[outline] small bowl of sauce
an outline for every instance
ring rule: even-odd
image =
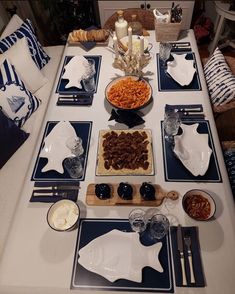
[[[216,209],[216,205],[214,200],[210,194],[202,190],[196,189],[186,192],[186,193],[183,198],[182,203],[184,211],[192,218],[199,221],[205,221],[210,219],[214,216]]]

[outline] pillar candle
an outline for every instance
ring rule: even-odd
[[[132,29],[130,26],[128,29],[128,49],[130,56],[132,53]]]
[[[144,37],[142,36],[140,36],[140,56],[143,56],[144,54]]]
[[[113,43],[115,54],[115,58],[118,58],[118,46],[117,37],[114,33],[113,39]]]

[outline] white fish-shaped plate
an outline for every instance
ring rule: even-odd
[[[181,161],[186,168],[195,176],[204,175],[208,169],[211,155],[212,151],[208,144],[208,134],[199,134],[197,131],[198,123],[190,125],[182,124],[181,125],[183,132],[181,135],[174,137],[175,143],[174,152]]]
[[[192,81],[196,70],[194,66],[194,60],[187,60],[186,57],[187,54],[172,54],[174,53],[170,54],[173,56],[174,60],[170,62],[167,63],[167,72],[176,82],[182,86],[186,86],[190,84]]]
[[[140,243],[139,238],[139,234],[135,232],[123,232],[115,229],[95,239],[79,250],[79,254],[78,263],[88,270],[102,276],[111,282],[113,282],[119,279],[125,279],[141,283],[142,279],[142,268],[148,266],[154,268],[156,271],[163,272],[163,269],[160,263],[158,255],[162,247],[162,242],[159,242],[151,246],[145,246]]]
[[[73,56],[69,61],[64,67],[65,72],[64,73],[62,76],[62,79],[67,79],[70,81],[66,84],[65,88],[75,87],[80,89],[82,88],[81,81],[86,71],[86,67],[88,64],[88,62],[86,58],[82,56]]]
[[[57,123],[48,135],[44,140],[44,145],[40,153],[40,157],[43,157],[48,159],[48,160],[47,164],[43,167],[42,172],[45,172],[50,170],[54,170],[62,174],[64,173],[63,162],[64,159],[68,157],[74,156],[69,148],[66,146],[66,142],[69,138],[73,137],[77,138],[76,132],[72,125],[71,125],[69,121],[59,121],[61,122]]]

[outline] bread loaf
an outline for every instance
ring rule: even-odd
[[[76,42],[82,42],[91,41],[102,42],[106,41],[109,35],[109,33],[108,31],[103,29],[86,31],[81,29],[77,30],[75,30],[71,33],[69,35],[69,41]]]

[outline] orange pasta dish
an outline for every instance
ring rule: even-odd
[[[107,95],[107,99],[111,102],[110,103],[119,108],[130,109],[134,109],[142,106],[149,100],[150,96],[150,87],[147,83],[142,80],[134,80],[133,78],[129,77],[127,78],[119,81],[113,85],[111,87],[108,91]]]

